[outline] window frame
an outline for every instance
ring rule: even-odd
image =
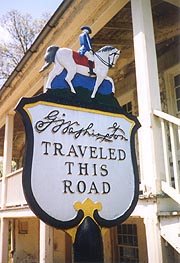
[[[175,91],[175,76],[179,75],[180,73],[180,63],[178,63],[178,64],[165,71],[164,74],[165,88],[167,95],[167,101],[168,113],[174,116],[180,117],[180,111],[178,111],[177,107],[177,103]]]
[[[122,224],[118,226],[117,227],[117,237],[118,257],[118,262],[121,263],[121,262],[138,263],[139,261],[139,256],[138,237],[138,229],[137,224],[133,223],[125,223],[127,224]],[[132,257],[131,255],[132,253]]]

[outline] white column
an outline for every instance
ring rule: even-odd
[[[40,258],[40,263],[53,263],[53,228],[45,224],[44,222],[40,221]]]
[[[8,263],[8,219],[4,219],[2,216],[0,224],[0,263]]]
[[[150,0],[131,0],[134,44],[137,90],[139,115],[139,119],[142,126],[139,130],[139,145],[140,159],[141,175],[143,176],[143,180],[148,192],[155,194],[160,190],[160,177],[164,172],[164,168],[162,148],[162,138],[160,125],[153,115],[153,110],[156,109],[161,110],[160,93],[158,75],[157,63],[152,17]]]
[[[153,216],[148,216],[144,218],[144,222],[146,231],[147,244],[148,260],[149,263],[154,262],[162,263],[163,262],[162,255],[162,246],[160,245],[161,243],[161,237],[159,233],[159,225],[158,218],[154,215],[155,216],[151,215]],[[148,215],[149,211],[149,209],[147,212]]]
[[[3,168],[2,187],[2,198],[1,196],[2,203],[2,207],[4,207],[6,202],[6,175],[9,173],[11,173],[12,152],[13,141],[13,137],[14,119],[14,114],[12,113],[13,114],[8,114],[6,117],[5,129],[4,146],[3,164]]]
[[[131,0],[132,17],[133,25],[134,48],[137,88],[139,119],[142,126],[139,130],[139,148],[140,160],[141,178],[147,192],[147,195],[156,195],[160,190],[160,179],[164,172],[164,168],[162,148],[162,144],[161,127],[153,115],[153,110],[156,109],[161,110],[160,93],[159,85],[156,53],[153,27],[151,5],[150,0]],[[148,250],[148,262],[155,262],[162,263],[162,256],[161,241],[158,217],[157,219],[158,204],[154,202],[153,207],[148,206],[147,217],[145,219],[147,244]],[[148,216],[149,211],[152,215]]]

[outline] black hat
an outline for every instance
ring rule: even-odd
[[[82,29],[80,30],[88,30],[90,35],[92,32],[91,28],[88,26],[84,26],[80,28]]]

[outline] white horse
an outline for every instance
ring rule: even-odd
[[[54,78],[58,75],[65,69],[67,70],[67,74],[65,79],[68,84],[70,88],[71,92],[76,93],[71,81],[72,81],[76,73],[79,73],[86,76],[89,76],[89,69],[87,66],[83,66],[76,63],[73,58],[73,50],[66,48],[60,48],[56,46],[51,46],[47,48],[45,56],[45,65],[41,68],[40,72],[41,72],[51,65],[54,61],[54,67],[49,74],[45,87],[46,89],[51,88],[51,84]],[[120,55],[120,50],[117,49],[111,46],[106,46],[94,53],[94,62],[95,66],[94,71],[96,74],[96,80],[95,84],[91,98],[95,98],[96,93],[100,85],[104,79],[109,80],[112,85],[112,92],[115,93],[114,83],[111,78],[107,76],[108,69],[115,66],[116,62]]]

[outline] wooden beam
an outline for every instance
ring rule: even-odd
[[[98,33],[107,23],[108,22],[128,3],[128,0],[116,0],[114,1],[109,1],[108,4],[107,8],[98,16],[97,15],[96,19],[92,21],[94,22],[89,23],[92,29],[92,37]],[[73,38],[73,42],[72,49],[76,50],[79,45],[79,40],[78,38],[75,42]],[[79,18],[78,19],[79,21]]]
[[[169,2],[168,3],[178,7],[180,7],[180,1],[178,0],[164,0],[165,2]]]
[[[122,23],[118,24],[118,27],[116,24],[115,26],[113,25],[104,26],[104,28],[102,29],[113,30],[121,30],[122,31],[123,30],[132,31],[132,24],[130,23]]]

